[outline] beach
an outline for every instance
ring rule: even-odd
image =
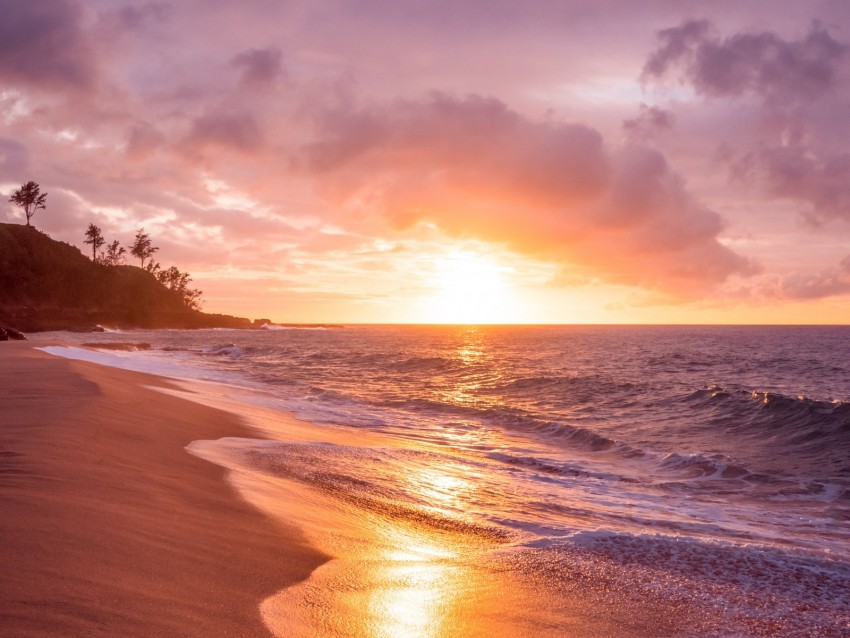
[[[0,349],[0,542],[0,636],[268,636],[257,606],[263,598],[307,577],[326,557],[307,545],[298,530],[270,519],[245,502],[227,482],[224,469],[188,454],[184,447],[193,440],[245,435],[245,428],[230,414],[168,396],[150,388],[166,384],[161,378],[52,357],[25,343],[2,343]]]
[[[846,468],[847,378],[836,342],[846,339],[846,329],[516,328],[349,327],[258,331],[121,331],[101,334],[43,333],[27,343],[0,343],[0,561],[0,636],[139,636],[420,637],[516,635],[587,638],[764,638],[783,635],[836,638],[850,629]],[[745,356],[729,364],[715,349],[732,341]],[[801,352],[776,358],[790,342]],[[804,376],[816,356],[818,375]]]

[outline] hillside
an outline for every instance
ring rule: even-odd
[[[176,294],[160,284],[152,274],[134,266],[106,266],[92,262],[75,247],[52,239],[34,228],[21,225],[0,223],[0,323],[27,332],[50,330],[88,330],[99,324],[125,328],[164,328],[251,327],[251,320],[227,315],[209,314],[187,308]]]

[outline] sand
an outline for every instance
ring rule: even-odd
[[[228,483],[224,469],[187,453],[184,448],[193,440],[252,435],[233,415],[156,391],[149,386],[168,386],[165,379],[49,356],[26,343],[0,343],[0,591],[0,636],[269,636],[258,607],[266,597],[304,579],[327,558],[308,545],[298,529],[267,517],[242,499]]]

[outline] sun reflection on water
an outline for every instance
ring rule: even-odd
[[[499,582],[481,568],[480,557],[499,541],[491,527],[472,517],[487,486],[476,466],[442,455],[422,452],[406,454],[404,465],[382,462],[372,467],[372,479],[388,488],[363,495],[356,490],[350,493],[335,490],[319,494],[311,491],[312,513],[320,517],[325,511],[328,519],[311,521],[309,540],[334,559],[318,568],[308,580],[283,590],[263,604],[263,618],[276,635],[297,636],[370,636],[388,638],[412,636],[428,638],[451,635],[480,635],[477,607],[484,600],[500,596]],[[452,355],[464,365],[472,366],[488,356],[486,340],[476,328],[462,331]],[[451,388],[458,404],[476,400],[477,381]],[[481,437],[478,427],[469,433],[458,427],[456,439],[441,430],[440,443],[463,448],[463,437]]]
[[[450,507],[458,511],[463,511],[464,502],[469,498],[476,489],[475,485],[467,479],[446,473],[441,473],[436,469],[432,472],[421,472],[417,478],[419,479],[412,488],[431,506],[439,509]],[[406,483],[411,484],[410,479]]]
[[[454,555],[448,547],[417,539],[414,534],[396,529],[392,531],[392,547],[384,552],[383,559],[373,564],[376,568],[371,576],[379,586],[372,588],[368,614],[370,620],[369,635],[393,638],[400,636],[417,636],[426,637],[447,635],[443,626],[447,607],[451,606],[458,581],[460,568],[450,562]]]
[[[469,526],[475,523],[467,520],[468,503],[474,498],[478,488],[472,477],[463,475],[463,469],[453,464],[432,465],[410,465],[397,477],[401,487],[419,503],[423,516],[376,527],[378,559],[369,562],[371,572],[368,579],[376,585],[372,587],[368,605],[369,635],[386,637],[411,636],[432,637],[450,635],[458,610],[468,604],[465,598],[473,583],[473,576],[462,559],[476,544],[480,550],[480,540],[468,535]]]
[[[452,359],[467,368],[480,366],[488,371],[478,375],[467,369],[460,379],[456,378],[441,379],[440,388],[436,393],[440,402],[467,407],[480,407],[484,401],[478,392],[485,384],[494,382],[499,376],[493,377],[493,368],[485,334],[481,327],[475,326],[467,326],[459,330],[457,337],[457,343],[449,354]]]

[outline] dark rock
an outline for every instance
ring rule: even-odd
[[[26,340],[25,335],[19,331],[9,327],[0,326],[0,341],[7,341]]]

